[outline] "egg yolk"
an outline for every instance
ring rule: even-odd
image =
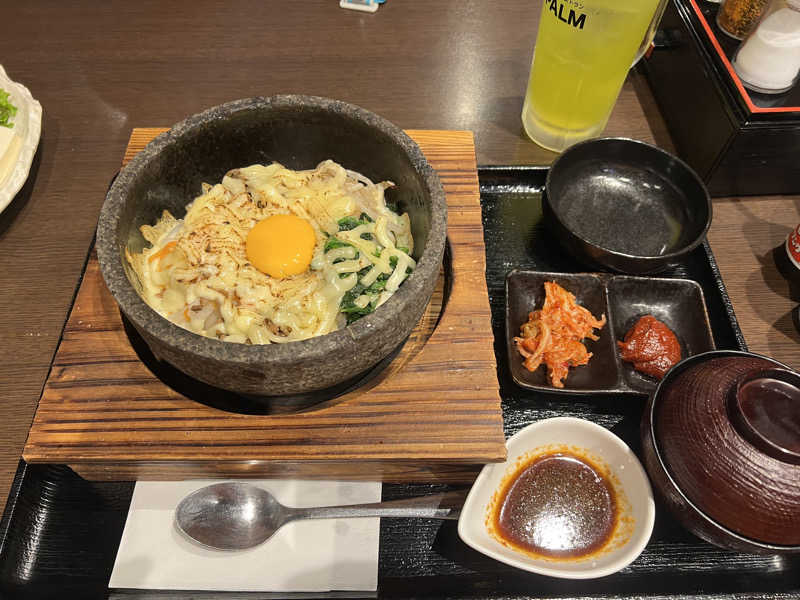
[[[315,231],[307,220],[292,214],[278,214],[266,218],[256,224],[250,231],[246,240],[246,254],[249,261],[260,271],[275,278],[283,278],[298,274],[307,270],[311,261],[316,241]]]

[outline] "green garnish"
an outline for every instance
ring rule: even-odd
[[[361,213],[359,220],[352,216],[347,216],[342,218],[337,221],[339,227],[339,231],[348,231],[354,229],[359,226],[368,224],[372,222],[372,219],[365,213]],[[366,233],[361,235],[363,239],[369,239],[362,236],[366,235],[371,235]]]
[[[348,325],[371,313],[376,309],[380,296],[385,290],[389,275],[382,273],[370,286],[364,286],[361,282],[362,278],[372,269],[372,265],[363,268],[357,273],[358,281],[355,286],[344,294],[340,303],[339,311],[345,315]],[[347,216],[337,221],[340,231],[349,231],[373,221],[366,213],[362,213],[358,219],[352,216]],[[353,245],[331,236],[326,242],[324,249],[325,253],[336,248]],[[388,261],[393,270],[397,265],[398,256],[391,256]],[[355,303],[362,296],[366,296],[369,300],[364,306],[360,306]],[[373,235],[365,232],[360,235],[361,239],[373,241]],[[375,253],[376,257],[381,257],[381,248],[376,248]],[[397,248],[408,255],[409,249],[405,247]],[[340,278],[348,277],[350,273],[341,273]],[[406,274],[410,274],[412,270],[409,266],[406,270]]]
[[[346,315],[348,325],[366,315],[374,312],[377,299],[373,302],[368,303],[365,307],[360,307],[355,304],[355,301],[365,290],[364,286],[359,283],[350,290],[345,293],[341,301],[339,310]]]
[[[0,125],[10,128],[14,126],[9,120],[17,114],[17,107],[12,104],[9,100],[9,93],[4,90],[0,89]]]
[[[362,224],[360,220],[354,217],[350,216],[346,216],[338,220],[339,231],[346,231],[351,230],[357,227]]]
[[[352,245],[339,239],[335,237],[329,237],[326,241],[324,248],[324,252],[328,253],[327,252],[331,250]]]
[[[365,291],[364,293],[371,295],[376,295],[380,293],[385,290],[386,284],[386,279],[378,279],[370,285]]]
[[[387,275],[382,274],[377,280],[367,287],[359,282],[350,290],[345,293],[341,301],[339,310],[346,315],[348,325],[364,316],[373,312],[376,308],[380,294],[385,290],[386,285]],[[366,295],[371,299],[365,306],[361,307],[354,303],[361,295]],[[371,268],[368,267],[359,271],[359,278]]]

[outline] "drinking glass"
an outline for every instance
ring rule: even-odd
[[[541,146],[559,152],[573,144],[597,135],[604,129],[627,73],[651,23],[660,0],[544,0],[528,85],[522,113],[522,122],[528,136]]]

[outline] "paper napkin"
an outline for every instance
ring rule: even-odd
[[[262,545],[244,551],[218,551],[205,548],[191,541],[174,526],[174,511],[180,501],[189,493],[220,480],[198,481],[175,482],[137,482],[110,581],[108,587],[174,590],[217,590],[266,592],[375,591],[377,586],[379,518],[366,518],[298,521],[286,525]],[[301,507],[363,503],[381,501],[381,484],[373,482],[340,482],[320,481],[250,480],[249,482],[270,491],[284,505]]]

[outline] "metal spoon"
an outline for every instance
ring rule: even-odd
[[[204,487],[186,496],[179,504],[176,510],[176,526],[188,537],[208,547],[224,550],[237,550],[250,548],[265,542],[285,524],[295,520],[364,517],[409,517],[443,519],[457,519],[468,490],[461,490],[439,494],[367,504],[305,508],[293,508],[282,505],[269,492],[250,484],[239,482],[225,482]]]

